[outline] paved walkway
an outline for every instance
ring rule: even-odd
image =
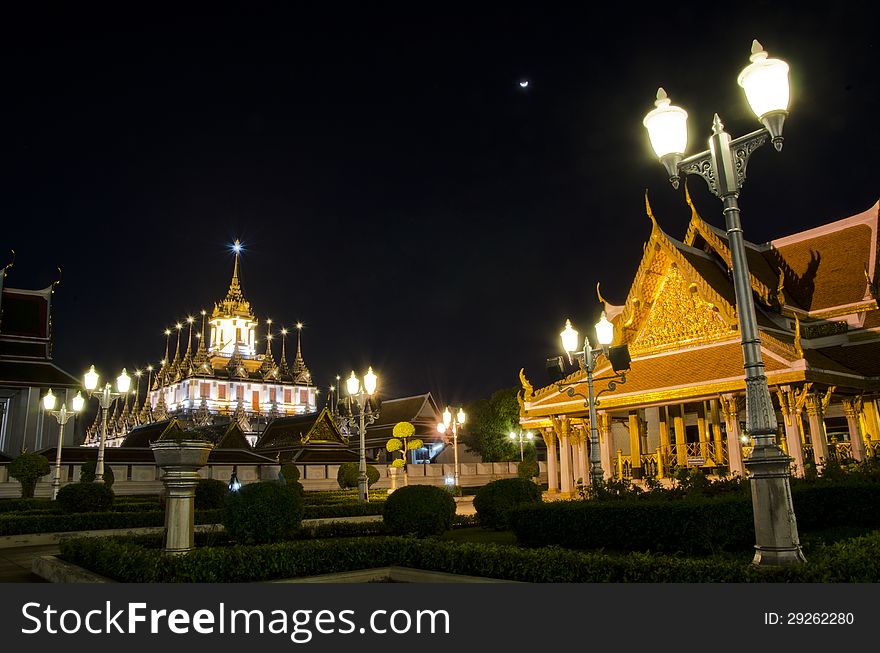
[[[54,555],[59,552],[59,548],[56,544],[47,546],[32,546],[0,549],[0,583],[19,583],[46,582],[41,578],[31,573],[32,558],[43,555]]]

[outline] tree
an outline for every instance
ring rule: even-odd
[[[35,453],[22,452],[21,455],[14,459],[9,465],[9,476],[18,480],[21,485],[21,498],[33,498],[37,480],[50,473],[50,465],[48,460],[45,456]]]
[[[518,459],[518,444],[514,448],[508,435],[512,431],[518,429],[519,421],[519,405],[516,397],[518,388],[497,390],[488,400],[481,400],[470,404],[466,407],[467,421],[460,438],[470,452],[476,453],[481,456],[483,462],[494,462]]]
[[[393,460],[391,466],[397,468],[406,470],[406,452],[419,449],[423,446],[423,440],[413,437],[416,428],[409,422],[398,422],[393,429],[393,437],[388,440],[386,444],[386,450],[390,453],[401,450],[402,458]]]

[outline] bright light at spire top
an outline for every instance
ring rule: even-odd
[[[233,251],[237,254],[241,252],[242,250],[242,246],[241,242],[237,239],[233,243],[232,247]]]

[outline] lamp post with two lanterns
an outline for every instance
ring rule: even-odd
[[[59,425],[59,432],[57,449],[56,453],[55,472],[52,484],[52,499],[56,500],[61,484],[61,459],[64,427],[70,419],[82,410],[84,403],[84,399],[79,391],[71,402],[71,410],[68,410],[66,404],[62,404],[60,410],[55,410],[57,399],[50,388],[42,401],[44,410],[54,417]]]
[[[346,383],[348,398],[339,402],[340,419],[349,427],[357,425],[359,437],[359,458],[358,491],[359,502],[368,502],[368,486],[365,441],[366,427],[374,422],[379,416],[379,410],[374,398],[377,387],[378,378],[370,366],[362,381],[352,372]]]
[[[509,432],[509,438],[513,441],[519,440],[519,445],[521,462],[525,461],[524,460],[524,450],[523,445],[524,439],[532,442],[534,438],[534,434],[530,431],[524,432],[520,431],[518,434],[514,432]]]
[[[596,396],[593,382],[609,380],[608,389],[614,390],[617,383],[626,383],[625,371],[629,365],[628,349],[625,356],[618,363],[617,356],[613,357],[612,364],[614,374],[606,377],[594,378],[593,374],[599,353],[603,353],[608,357],[614,334],[613,325],[603,312],[600,320],[595,326],[599,348],[594,350],[591,346],[588,337],[584,338],[581,352],[577,351],[580,346],[578,331],[573,328],[570,320],[566,320],[565,328],[560,334],[563,346],[571,362],[572,354],[583,359],[583,367],[586,373],[588,393],[586,397],[589,410],[590,426],[590,477],[592,488],[598,487],[604,480],[600,454],[596,410]],[[574,387],[569,386],[565,392],[569,397],[584,396],[575,391]]]
[[[93,364],[84,376],[84,386],[90,397],[97,398],[102,414],[102,424],[98,455],[95,471],[95,483],[103,483],[105,445],[106,441],[108,412],[113,401],[128,394],[131,384],[131,379],[124,368],[116,381],[116,392],[112,391],[110,382],[106,383],[102,389],[98,390],[99,376]]]
[[[454,417],[448,406],[444,411],[441,423],[437,423],[437,431],[444,435],[451,427],[453,436],[454,460],[454,469],[453,484],[456,488],[460,486],[460,471],[458,453],[458,431],[459,427],[464,425],[466,420],[466,414],[461,406]]]
[[[647,114],[643,121],[656,154],[666,169],[673,187],[678,188],[680,174],[698,174],[706,181],[712,193],[721,198],[732,262],[732,272],[744,359],[746,406],[746,433],[754,439],[754,448],[745,463],[750,472],[756,540],[754,564],[772,566],[795,564],[805,561],[799,541],[791,497],[789,477],[789,457],[774,443],[777,427],[775,413],[765,374],[741,223],[738,196],[745,180],[747,163],[752,152],[769,140],[778,152],[783,146],[782,127],[788,114],[789,94],[788,66],[784,61],[770,58],[756,39],[752,44],[750,62],[737,79],[763,128],[734,140],[726,133],[717,112],[714,117],[708,150],[685,158],[684,154],[687,144],[687,112],[672,104],[662,87],[658,90],[655,108]]]

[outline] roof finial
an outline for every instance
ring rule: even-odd
[[[607,301],[602,295],[600,289],[600,282],[597,282],[596,287],[597,296],[600,303],[607,305]]]
[[[652,223],[652,234],[655,230],[659,230],[658,224],[652,210],[649,200],[648,189],[646,189],[645,194],[645,200],[646,212]]]
[[[232,247],[235,257],[233,274],[227,294],[226,301],[233,302],[240,302],[244,300],[241,288],[239,274],[239,257],[243,247],[240,241],[236,239]]]

